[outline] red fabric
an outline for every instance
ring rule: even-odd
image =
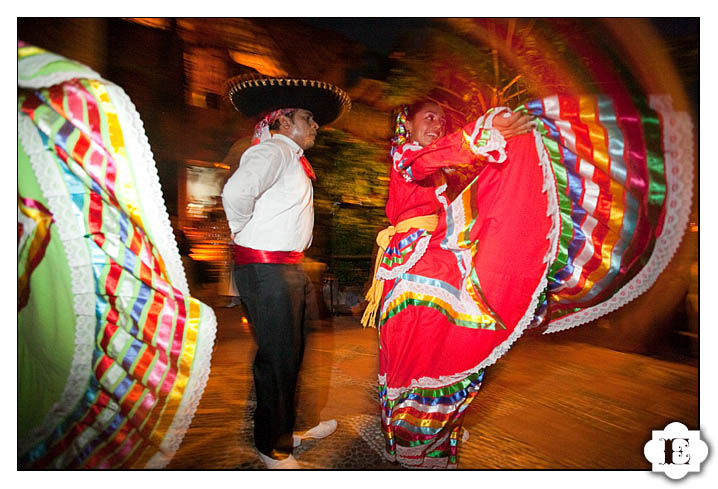
[[[255,263],[297,264],[305,255],[301,252],[291,251],[270,251],[258,250],[237,245],[232,245],[233,258],[235,265],[241,265]]]
[[[303,155],[302,155],[299,160],[308,178],[309,178],[314,181],[316,180],[316,176],[312,167],[310,163],[307,158]]]
[[[462,141],[463,137],[463,131],[458,131],[442,138],[430,145],[419,150],[407,150],[402,154],[403,166],[410,168],[413,181],[409,182],[398,172],[393,169],[390,176],[389,193],[390,195],[385,208],[389,221],[393,225],[403,220],[422,215],[437,214],[442,207],[435,195],[436,187],[443,182],[443,177],[439,169],[446,167],[469,164],[477,158]],[[472,124],[464,129],[470,133],[474,130]]]
[[[491,355],[495,348],[507,339],[529,308],[533,295],[545,273],[544,258],[550,247],[548,237],[552,220],[547,216],[548,198],[543,189],[543,172],[539,164],[533,135],[512,137],[507,143],[507,160],[500,164],[488,164],[475,181],[465,192],[471,192],[477,207],[476,219],[470,231],[470,238],[479,240],[474,266],[488,303],[506,324],[507,329],[495,331],[458,326],[452,323],[440,311],[424,306],[409,306],[388,320],[381,327],[380,373],[385,375],[388,387],[407,387],[414,380],[427,376],[434,379],[459,373],[475,367]],[[443,211],[439,217],[440,222],[424,255],[408,273],[443,281],[458,289],[462,284],[455,254],[442,248],[441,243],[446,235],[446,216]],[[434,189],[395,192],[396,185],[391,188],[387,207],[404,216],[413,209],[428,204],[421,198]],[[392,290],[396,281],[386,281],[384,288],[385,294]],[[405,233],[394,236],[393,243],[405,237]],[[411,183],[406,186],[420,187],[421,183]]]

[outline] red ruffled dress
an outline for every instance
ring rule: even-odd
[[[690,211],[692,167],[684,161],[691,138],[666,138],[668,128],[676,132],[684,125],[668,105],[640,108],[591,97],[551,97],[530,103],[524,109],[535,116],[538,126],[533,133],[504,140],[491,121],[504,110],[491,111],[475,123],[424,148],[409,142],[395,150],[386,212],[392,227],[415,216],[439,215],[435,230],[413,228],[393,235],[378,264],[375,278],[384,282],[378,313],[380,348],[379,388],[386,456],[407,466],[450,467],[456,464],[463,415],[480,387],[484,369],[502,356],[527,328],[539,325],[549,333],[588,322],[625,304],[647,289],[664,269],[679,244]],[[478,176],[450,202],[440,178],[440,168],[472,164],[482,166]]]
[[[384,280],[384,292],[379,317],[380,339],[380,381],[387,454],[407,465],[440,466],[455,464],[461,416],[479,388],[485,364],[495,357],[493,350],[501,345],[508,347],[526,325],[519,322],[543,289],[552,245],[549,235],[552,225],[547,194],[543,191],[544,170],[539,163],[534,135],[514,137],[505,144],[497,130],[486,142],[486,134],[474,136],[472,145],[467,136],[475,131],[472,125],[425,148],[408,143],[395,153],[386,212],[391,225],[416,216],[439,214],[439,225],[433,232],[415,228],[394,235],[377,272],[377,277]],[[477,177],[453,202],[448,202],[445,184],[440,184],[440,168],[471,163],[484,166]]]

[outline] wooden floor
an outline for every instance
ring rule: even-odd
[[[698,429],[698,369],[695,364],[668,361],[560,339],[561,334],[523,337],[499,362],[487,370],[482,389],[465,417],[471,438],[461,447],[459,469],[651,469],[650,463],[643,456],[643,446],[651,437],[651,431],[662,429],[671,421],[680,421],[691,430]],[[309,337],[299,389],[298,428],[309,427],[313,419],[338,419],[338,432],[325,440],[306,443],[294,455],[306,469],[401,470],[381,457],[382,443],[375,386],[378,362],[376,330],[362,328],[355,317],[338,317],[316,324]],[[217,307],[218,329],[210,378],[195,417],[168,469],[263,469],[253,450],[250,415],[255,404],[251,376],[251,364],[255,348],[250,327],[241,323],[241,309]]]

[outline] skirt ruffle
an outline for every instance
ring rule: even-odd
[[[528,328],[540,328],[547,332],[560,331],[592,320],[625,304],[650,287],[676,251],[686,226],[691,203],[693,142],[688,115],[674,113],[665,99],[653,99],[651,105],[597,96],[552,97],[528,103],[525,110],[537,117],[538,127],[531,135],[511,138],[506,145],[507,160],[500,164],[488,163],[460,195],[448,204],[419,261],[385,283],[380,320],[380,389],[388,457],[409,466],[432,466],[437,459],[430,455],[434,445],[451,438],[464,413],[462,401],[441,391],[468,381],[498,360]],[[430,405],[455,406],[444,412],[438,427],[430,411],[404,415],[416,404],[411,395],[419,391],[432,392]],[[416,433],[429,424],[435,434],[417,443]],[[476,394],[465,391],[466,405]],[[448,466],[454,462],[449,451],[445,453]]]
[[[162,468],[170,461],[190,424],[207,381],[216,329],[214,312],[190,295],[161,191],[157,171],[138,114],[124,92],[84,66],[38,48],[20,43],[18,47],[18,284],[24,291],[18,304],[18,465],[19,469]]]

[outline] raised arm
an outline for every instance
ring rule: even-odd
[[[407,181],[420,181],[436,172],[442,168],[463,164],[467,164],[478,157],[470,151],[469,146],[463,142],[463,131],[458,131],[441,138],[429,146],[423,147],[416,144],[405,144],[403,150],[394,154],[394,167]]]
[[[500,164],[505,158],[505,140],[513,136],[529,132],[533,128],[532,117],[522,113],[513,113],[508,109],[503,107],[490,110],[476,121],[466,125],[460,130],[445,136],[425,148],[415,144],[406,144],[402,151],[397,151],[394,156],[394,168],[408,181],[419,181],[446,167],[468,164],[478,159],[483,159]]]

